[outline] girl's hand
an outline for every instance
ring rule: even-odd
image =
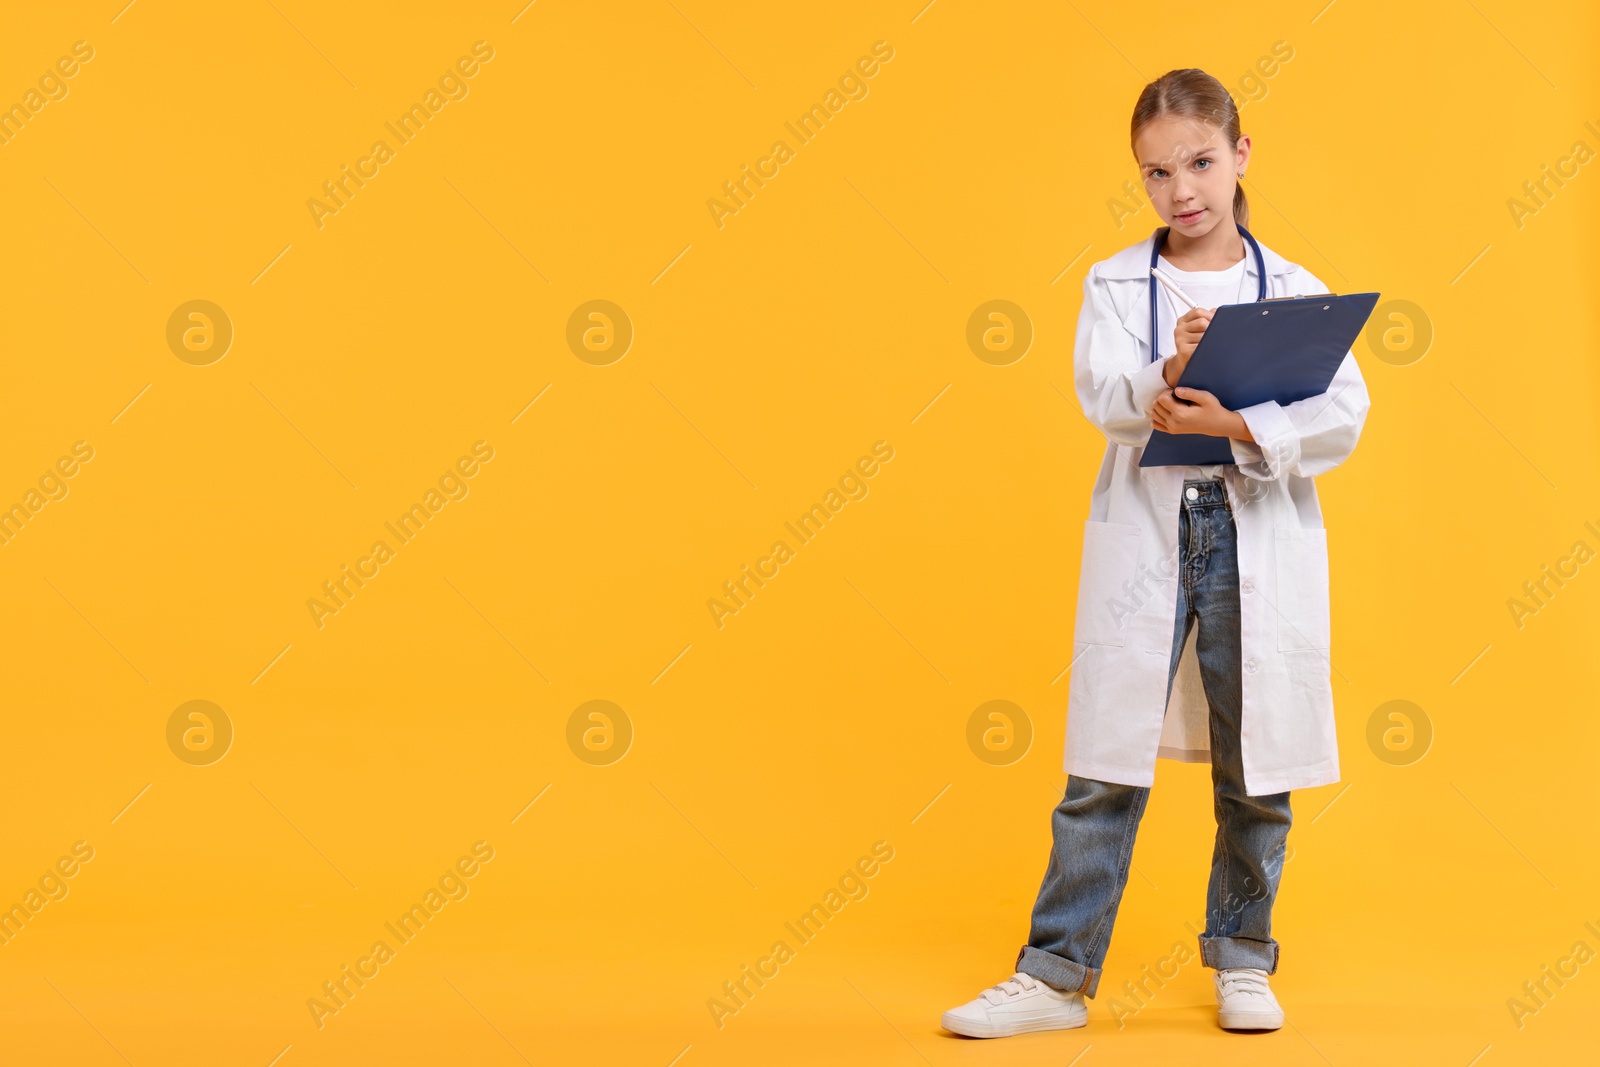
[[[1163,371],[1169,386],[1177,382],[1215,313],[1214,309],[1197,308],[1187,312],[1177,320],[1174,335],[1177,352]]]
[[[1215,395],[1207,391],[1186,387],[1165,390],[1158,396],[1151,409],[1152,424],[1156,429],[1173,434],[1205,434],[1247,440],[1251,439],[1241,417],[1235,412],[1223,407]],[[1189,400],[1194,404],[1183,404],[1181,400]]]

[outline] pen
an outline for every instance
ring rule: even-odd
[[[1198,309],[1198,305],[1184,293],[1174,280],[1156,267],[1151,267],[1150,271],[1168,290],[1190,310]]]

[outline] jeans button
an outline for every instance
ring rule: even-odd
[[[1254,673],[1258,670],[1258,661],[1253,657],[1246,661],[1244,665],[1247,672]]]
[[[1198,497],[1198,488],[1191,486],[1186,489],[1185,496],[1192,501]]]

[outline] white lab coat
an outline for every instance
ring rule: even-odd
[[[1093,265],[1087,273],[1074,350],[1075,387],[1083,413],[1109,439],[1085,525],[1070,679],[1064,769],[1071,775],[1149,787],[1157,758],[1209,762],[1209,709],[1198,667],[1192,628],[1167,701],[1167,681],[1176,620],[1179,512],[1182,482],[1195,468],[1137,466],[1152,429],[1148,409],[1164,388],[1163,359],[1150,361],[1148,288],[1151,238]],[[1355,448],[1370,402],[1352,351],[1348,352],[1326,394],[1285,405],[1270,401],[1240,410],[1257,443],[1233,441],[1235,464],[1221,468],[1237,529],[1241,616],[1242,752],[1247,794],[1260,795],[1335,783],[1339,769],[1330,669],[1329,574],[1326,535],[1313,477],[1339,465]],[[1324,283],[1263,245],[1268,297],[1325,293]],[[1159,355],[1175,354],[1173,312],[1163,298],[1158,301]],[[1255,255],[1246,247],[1247,293],[1257,292]]]

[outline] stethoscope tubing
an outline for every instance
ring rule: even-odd
[[[1236,223],[1238,231],[1253,250],[1258,269],[1258,301],[1266,299],[1266,274],[1263,254],[1259,244],[1245,227]],[[1157,297],[1158,281],[1152,273],[1149,278],[1149,292],[1151,363],[1158,359],[1157,328]],[[1159,227],[1153,235],[1150,265],[1153,269],[1158,266],[1160,252],[1170,227]]]

